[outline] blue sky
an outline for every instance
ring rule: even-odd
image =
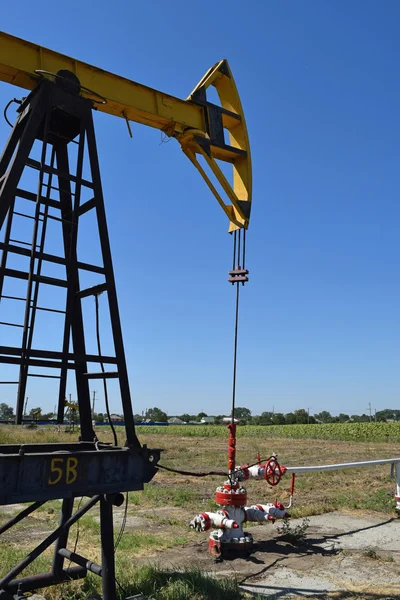
[[[399,204],[400,81],[398,75],[400,5],[394,1],[365,1],[209,2],[134,2],[94,3],[70,1],[67,12],[41,0],[33,5],[23,0],[9,4],[2,17],[2,30],[183,98],[187,96],[208,68],[223,57],[228,58],[241,95],[251,142],[254,180],[253,211],[248,237],[248,264],[251,278],[241,297],[237,404],[258,413],[267,410],[286,412],[305,406],[312,414],[326,408],[332,412],[366,412],[369,401],[375,409],[399,406]],[[230,412],[234,303],[234,290],[226,281],[232,246],[224,214],[175,141],[160,145],[160,132],[134,124],[132,141],[122,120],[96,113],[95,122],[123,328],[135,413],[156,405],[172,414],[205,412],[212,415]],[[30,381],[30,403],[53,409],[55,393],[35,379]],[[0,84],[0,106],[23,91]],[[58,343],[48,321],[42,344]],[[0,389],[0,400],[13,403],[13,388]],[[89,234],[81,249],[86,258],[92,254],[93,242]],[[5,142],[9,127],[0,120],[0,139]],[[98,410],[105,410],[101,388],[98,384]],[[88,323],[93,325],[93,304],[87,306]],[[112,409],[118,411],[117,395],[112,387]]]

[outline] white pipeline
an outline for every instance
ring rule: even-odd
[[[395,464],[400,463],[400,458],[393,458],[391,459],[385,459],[368,461],[354,462],[333,464],[323,465],[309,466],[287,467],[286,473],[294,473],[298,474],[308,472],[315,472],[327,470],[343,469],[348,468],[352,468],[385,464]]]
[[[308,466],[288,467],[286,471],[287,473],[298,474],[310,472],[317,472],[329,470],[337,470],[349,468],[366,467],[389,464],[392,465],[392,473],[396,478],[396,493],[394,497],[396,504],[396,511],[400,512],[400,458],[393,458],[389,459],[386,459],[367,461],[344,463],[325,465]],[[290,504],[287,508],[291,507],[291,501]]]

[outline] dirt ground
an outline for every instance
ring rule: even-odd
[[[389,468],[373,468],[310,474],[297,478],[294,515],[300,517],[291,521],[292,529],[306,517],[310,519],[304,540],[296,546],[281,538],[279,531],[279,523],[253,526],[249,529],[255,538],[254,554],[249,558],[224,561],[216,565],[207,553],[207,533],[191,535],[186,543],[136,559],[141,564],[150,562],[166,567],[187,567],[195,565],[220,577],[237,577],[245,591],[272,598],[309,597],[363,598],[370,600],[381,598],[400,599],[400,522],[393,509],[394,482],[389,479]],[[391,444],[334,442],[298,440],[273,440],[274,447],[285,464],[318,464],[387,457],[397,455]],[[223,460],[226,446],[224,440],[164,440],[168,451],[163,458],[163,464],[176,466],[182,462],[182,447],[185,451],[184,464],[209,464],[219,466]],[[168,502],[162,506],[138,507],[133,518],[151,521],[150,527],[166,527],[175,523],[187,522],[192,515],[191,506],[196,500],[190,498],[184,506],[172,507]],[[157,489],[162,485],[196,490],[203,502],[213,494],[216,479],[197,482],[160,472],[152,485]],[[249,482],[248,488],[249,502],[270,501],[275,494],[287,502],[288,482],[282,482],[280,489],[264,489],[261,482]],[[269,446],[268,440],[242,439],[238,443],[240,457],[255,454],[255,450]],[[137,529],[146,526],[142,520],[131,525]],[[197,511],[207,509],[197,502]]]
[[[217,577],[235,577],[247,593],[279,599],[311,597],[366,600],[389,599],[400,600],[400,520],[395,516],[393,498],[395,482],[390,480],[390,468],[370,468],[311,474],[297,477],[291,529],[309,518],[304,540],[294,543],[279,533],[279,523],[249,526],[255,541],[254,552],[250,557],[224,561],[216,564],[207,552],[207,533],[197,533],[188,528],[189,521],[196,513],[214,509],[214,492],[221,478],[213,476],[201,480],[160,471],[144,491],[130,494],[125,530],[117,555],[117,563],[124,560],[137,565],[154,564],[164,569],[182,569],[186,567],[196,567]],[[392,444],[333,442],[314,440],[274,440],[272,449],[268,440],[239,439],[240,462],[250,461],[259,449],[266,456],[273,450],[277,451],[283,463],[291,466],[379,458],[389,458],[397,455]],[[160,462],[166,466],[188,470],[223,469],[226,461],[226,440],[219,438],[184,438],[159,435],[143,440],[148,446],[168,448]],[[8,552],[28,551],[57,526],[60,504],[56,501],[35,512],[16,528],[3,534],[4,559],[0,552],[0,574]],[[95,561],[100,561],[98,514],[96,507],[81,521],[79,537],[78,552]],[[277,488],[269,488],[265,482],[248,481],[249,504],[271,501],[277,496],[287,503],[289,482],[287,477]],[[24,506],[0,506],[0,522],[4,522]],[[114,510],[116,536],[123,520],[124,506]],[[74,544],[76,531],[72,529],[70,547]]]
[[[250,594],[278,599],[312,597],[342,599],[346,598],[370,600],[400,600],[400,519],[393,515],[385,515],[376,513],[337,511],[309,517],[304,539],[298,542],[289,541],[280,534],[280,523],[251,526],[250,530],[254,538],[254,551],[249,558],[226,559],[218,563],[207,553],[207,533],[199,534],[197,538],[172,547],[153,551],[134,558],[137,565],[153,564],[164,569],[178,570],[194,566],[217,577],[235,577],[240,583],[241,590]],[[171,520],[183,518],[184,509],[176,507],[155,507],[141,510],[128,516],[125,535],[143,533],[147,535],[171,533]],[[13,542],[22,541],[22,535],[37,543],[51,531],[50,524],[37,519],[31,518],[19,535],[13,534]],[[121,508],[115,512],[115,524],[117,529],[122,520],[123,512]],[[304,523],[304,519],[292,519],[291,529]],[[21,509],[22,505],[11,505],[6,511]],[[99,517],[93,514],[94,522]]]
[[[161,552],[156,552],[151,556],[138,560],[142,564],[148,562],[166,567],[186,567],[196,565],[203,570],[210,572],[219,577],[235,577],[240,581],[243,591],[274,598],[318,597],[327,598],[363,598],[370,600],[381,598],[400,599],[400,519],[383,515],[337,512],[311,517],[305,539],[296,546],[280,537],[278,524],[252,527],[251,531],[255,540],[254,552],[250,558],[238,558],[217,563],[207,554],[207,543],[206,539]],[[302,520],[292,520],[293,527]]]

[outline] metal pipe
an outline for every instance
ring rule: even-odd
[[[6,588],[7,593],[14,593],[18,591],[23,592],[31,591],[73,580],[84,578],[87,574],[87,570],[80,566],[79,566],[66,569],[61,572],[60,576],[56,577],[53,573],[44,573],[36,575],[33,575],[10,581]]]
[[[102,567],[96,563],[91,561],[84,557],[74,552],[73,552],[66,548],[60,548],[58,552],[60,556],[69,560],[73,562],[91,572],[101,577],[102,575]]]
[[[395,464],[400,463],[400,459],[398,456],[397,458],[385,459],[368,461],[354,462],[333,464],[323,465],[309,466],[287,467],[286,472],[289,473],[295,473],[314,472],[330,470],[336,470],[340,469],[361,467],[368,466],[372,466],[384,464]]]
[[[60,549],[64,549],[67,545],[69,533],[69,529],[65,529],[58,538],[56,542],[54,552],[52,566],[52,571],[55,576],[60,575],[63,570],[64,564],[64,560],[60,552],[59,553]],[[71,518],[73,510],[74,504],[74,498],[64,498],[62,504],[59,526],[62,526]]]
[[[27,516],[33,512],[45,503],[45,500],[40,502],[35,502],[26,508],[21,511],[20,513],[13,517],[0,527],[0,535],[16,524],[22,520]]]

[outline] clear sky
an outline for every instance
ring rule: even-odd
[[[202,1],[94,2],[71,0],[66,4],[23,0],[8,4],[0,19],[3,30],[185,99],[209,67],[222,58],[228,58],[240,92],[251,140],[254,181],[253,212],[248,237],[249,282],[241,296],[237,404],[258,413],[267,410],[286,412],[303,407],[315,413],[326,408],[335,414],[365,412],[370,401],[373,408],[399,407],[400,370],[399,281],[399,217],[400,81],[398,73],[400,4],[396,0],[276,1]],[[227,282],[232,243],[224,214],[175,141],[160,145],[160,132],[135,124],[131,141],[124,122],[109,115],[94,115],[126,350],[135,413],[156,405],[171,414],[194,413],[222,414],[230,412],[234,303],[234,290]],[[30,381],[30,403],[52,410],[55,396],[36,379]],[[0,106],[24,91],[0,84]],[[0,401],[14,402],[14,390],[10,387],[0,389]],[[45,346],[54,334],[49,320],[42,341]],[[3,145],[10,129],[0,120],[0,138]],[[82,246],[82,254],[91,255],[90,234]],[[98,383],[98,411],[105,410],[101,387]],[[113,390],[111,410],[120,410]],[[93,303],[86,310],[93,325]]]

